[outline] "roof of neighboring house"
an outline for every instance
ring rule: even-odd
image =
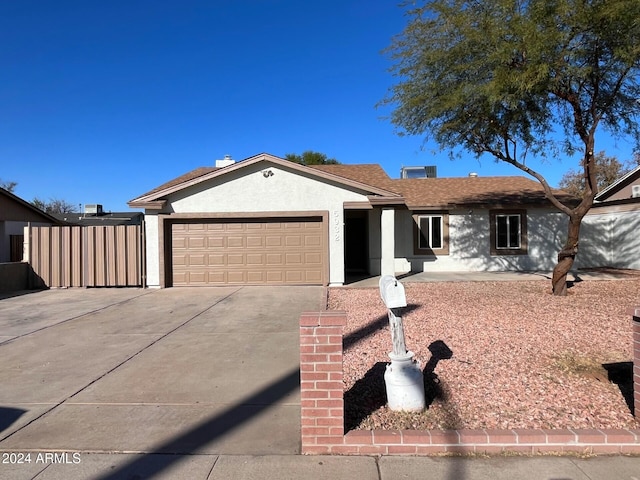
[[[164,196],[192,185],[243,167],[248,164],[266,160],[303,172],[310,172],[321,179],[330,180],[370,191],[370,198],[383,198],[392,203],[404,203],[409,208],[446,208],[475,205],[491,206],[530,205],[551,206],[540,183],[535,180],[520,176],[428,178],[412,179],[391,179],[379,164],[300,165],[266,154],[261,154],[223,168],[209,167],[200,167],[155,188],[128,203],[131,207],[160,208]],[[559,189],[554,191],[561,201],[571,201],[575,198]]]
[[[602,190],[596,195],[595,200],[598,202],[603,202],[611,199],[624,200],[630,200],[630,197],[623,198],[620,194],[622,190],[634,183],[640,184],[640,165],[616,181]],[[640,197],[635,197],[632,201],[640,202]]]
[[[121,225],[136,225],[141,224],[144,216],[142,212],[112,212],[104,213],[98,215],[94,214],[76,213],[65,213],[51,214],[56,218],[61,221],[71,225],[94,226],[104,226],[108,225],[112,226]]]
[[[12,221],[37,222],[59,224],[58,220],[35,206],[12,193],[0,187],[0,221]]]

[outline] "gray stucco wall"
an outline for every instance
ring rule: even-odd
[[[488,209],[449,210],[449,255],[415,256],[413,250],[413,224],[412,211],[396,211],[396,268],[400,273],[409,268],[414,272],[431,271],[464,271],[549,270],[554,267],[557,253],[561,247],[567,226],[567,221],[565,215],[552,210],[540,209],[531,209],[527,211],[528,255],[490,255],[490,215]]]
[[[640,269],[640,210],[630,211],[602,213],[593,213],[585,217],[581,229],[581,240],[579,246],[579,251],[576,261],[578,268],[590,268],[607,266],[618,268]]]

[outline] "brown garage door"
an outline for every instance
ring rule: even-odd
[[[252,220],[192,222],[172,223],[172,263],[173,285],[178,286],[242,284],[322,284],[325,265],[324,229],[321,218]]]

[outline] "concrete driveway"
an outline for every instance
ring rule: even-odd
[[[52,451],[241,454],[299,454],[300,425],[298,319],[300,312],[323,308],[323,287],[221,287],[217,288],[177,288],[162,290],[122,289],[76,289],[36,292],[0,300],[0,452]]]

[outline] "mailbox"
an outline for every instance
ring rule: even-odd
[[[389,309],[398,308],[407,306],[406,297],[404,287],[393,275],[385,275],[380,278],[379,284],[381,297],[385,305]]]

